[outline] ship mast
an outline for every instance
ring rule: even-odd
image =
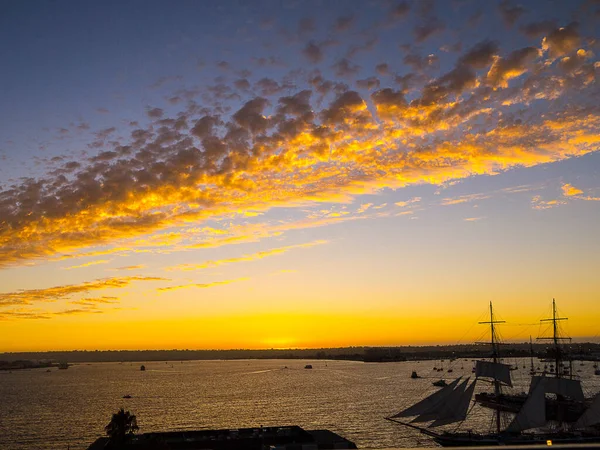
[[[562,361],[563,359],[562,350],[560,346],[560,341],[565,340],[571,341],[571,337],[563,337],[559,336],[558,322],[562,320],[568,320],[568,318],[562,318],[558,317],[556,307],[555,299],[553,297],[552,308],[552,318],[543,319],[539,322],[552,322],[553,332],[552,337],[540,337],[539,339],[552,340],[554,345],[555,373],[556,378],[561,378],[562,374]],[[563,419],[565,411],[564,412],[560,406],[560,402],[563,400],[563,396],[557,394],[557,399],[559,402],[557,405],[557,413],[559,426],[563,426]],[[572,378],[572,365],[570,368],[570,378]]]
[[[532,338],[530,334],[530,360],[531,364],[530,375],[532,375],[532,377],[535,373],[534,362],[534,353],[533,351]]]
[[[495,328],[495,324],[503,323],[506,321],[498,321],[494,320],[493,309],[492,303],[490,300],[489,310],[490,309],[490,322],[478,322],[481,324],[490,324],[491,330],[492,359],[494,363],[498,363],[499,356],[498,345],[498,337]],[[497,433],[500,434],[501,428],[501,418],[500,409],[496,407],[496,425]],[[500,382],[495,378],[493,382],[494,386],[494,391],[497,399],[501,393],[501,387]]]
[[[571,340],[571,337],[560,337],[558,329],[558,321],[564,320],[568,320],[568,318],[561,318],[557,316],[556,306],[554,297],[553,299],[552,306],[552,318],[541,319],[540,322],[552,322],[553,330],[553,337],[539,337],[536,339],[545,340],[552,340],[554,345],[555,361],[555,374],[557,378],[561,378],[562,360],[562,351],[559,344],[561,340]],[[570,372],[572,377],[572,369]]]

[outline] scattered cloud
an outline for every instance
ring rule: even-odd
[[[596,197],[588,195],[584,195],[584,191],[578,188],[577,188],[570,184],[566,183],[561,186],[561,189],[564,197],[571,198],[571,197],[579,200],[594,201],[600,201],[600,197]]]
[[[408,206],[412,204],[421,202],[422,198],[420,197],[414,197],[406,201],[395,202],[395,205],[400,207],[404,207]]]
[[[142,281],[165,281],[168,279],[157,277],[130,276],[132,277],[119,277],[99,279],[98,280],[76,284],[61,285],[47,288],[20,290],[9,292],[0,293],[0,307],[19,305],[29,305],[40,302],[54,302],[60,300],[69,298],[74,295],[85,294],[95,291],[107,289],[123,288],[129,285],[133,282]]]
[[[74,269],[87,267],[100,264],[106,264],[112,261],[110,260],[97,260],[78,265],[66,267],[62,268],[65,270],[69,270]]]
[[[16,180],[0,189],[0,267],[28,263],[34,260],[60,260],[77,257],[169,251],[175,244],[182,248],[203,248],[257,240],[290,230],[360,220],[368,214],[354,215],[336,211],[337,217],[319,217],[242,231],[236,227],[222,235],[205,234],[199,239],[177,233],[161,235],[166,229],[204,226],[209,221],[250,221],[254,215],[283,207],[297,208],[320,203],[351,203],[356,196],[418,184],[441,184],[477,175],[493,175],[515,168],[526,168],[596,152],[600,141],[600,111],[597,102],[596,63],[588,40],[582,39],[575,23],[548,32],[549,23],[526,28],[532,33],[545,32],[545,39],[529,46],[503,53],[498,43],[484,40],[457,57],[453,69],[436,77],[415,71],[392,77],[399,86],[387,86],[348,58],[339,58],[332,69],[347,82],[329,80],[318,70],[303,70],[287,76],[257,80],[234,70],[230,82],[225,73],[217,86],[175,93],[184,100],[167,109],[149,107],[146,111],[151,123],[127,127],[127,135],[115,124],[108,124],[99,132],[105,146],[100,150],[86,149],[86,158],[60,158],[52,162],[44,175]],[[415,11],[421,24],[436,24],[434,7],[428,4]],[[427,72],[438,66],[416,49],[409,49],[416,67],[424,64]],[[310,58],[316,63],[323,59],[322,47],[332,42],[320,42]],[[518,5],[504,2],[502,8],[518,21]],[[357,93],[349,86],[357,84],[372,92]],[[378,74],[391,73],[389,66],[378,66]],[[540,208],[553,205],[540,199],[533,204]],[[234,84],[241,79],[253,79],[252,85]],[[124,137],[118,142],[109,142],[116,134]]]
[[[316,241],[300,244],[291,245],[258,252],[238,257],[230,258],[219,260],[211,260],[198,264],[184,264],[168,267],[164,270],[171,271],[192,271],[212,268],[227,264],[242,262],[247,262],[259,260],[268,257],[282,254],[292,250],[303,248],[308,248],[329,243],[325,240],[318,240]]]
[[[309,41],[306,45],[302,52],[309,61],[314,64],[321,62],[323,60],[324,54],[321,45],[313,41]]]
[[[152,119],[160,119],[164,114],[164,113],[163,109],[155,107],[156,108],[149,108],[147,112],[148,117]]]
[[[522,5],[518,4],[514,4],[507,0],[502,0],[499,5],[499,9],[503,20],[508,27],[512,27],[517,20],[527,11]]]
[[[536,210],[544,210],[554,208],[566,204],[566,201],[562,200],[552,199],[554,200],[544,201],[541,196],[533,196],[531,203],[532,208]]]
[[[76,309],[70,309],[54,312],[53,315],[70,315],[91,314],[99,314],[104,313],[104,311],[95,309],[82,308],[78,308]]]
[[[450,198],[446,198],[441,201],[441,206],[446,206],[459,204],[471,202],[479,200],[489,199],[491,196],[491,194],[476,193],[474,194],[470,194],[457,197]]]
[[[359,214],[366,212],[370,208],[373,206],[373,203],[364,203],[366,204],[362,204],[356,212]]]
[[[564,196],[569,197],[576,196],[584,193],[583,192],[583,191],[567,183],[568,184],[563,184],[561,188]]]
[[[567,54],[577,49],[580,43],[580,37],[577,30],[578,24],[574,22],[565,27],[561,27],[550,32],[542,41],[542,49],[549,52],[550,56],[556,58]]]
[[[246,277],[242,277],[244,278],[240,278],[229,280],[218,281],[207,283],[197,283],[182,285],[171,286],[159,288],[156,289],[158,293],[164,292],[192,288],[209,288],[233,283],[242,281],[246,281],[251,278]]]
[[[124,266],[112,269],[111,270],[117,271],[136,270],[145,268],[147,266],[144,264],[140,264],[136,265]]]
[[[100,304],[114,304],[118,303],[118,298],[111,296],[103,296],[101,297],[83,298],[78,300],[68,301],[69,304],[79,305],[87,307],[96,307]]]
[[[334,28],[337,32],[341,32],[349,30],[353,25],[354,21],[354,16],[352,15],[348,15],[344,16],[341,16],[336,19],[335,23]]]
[[[446,25],[440,20],[436,18],[430,18],[425,22],[416,26],[413,30],[413,34],[417,43],[421,43],[423,42],[432,36],[444,30]]]

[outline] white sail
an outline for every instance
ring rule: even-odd
[[[461,378],[461,376],[443,388],[435,392],[421,401],[402,411],[390,417],[394,418],[414,416],[420,415],[430,410],[434,407],[448,395],[451,394]]]
[[[541,382],[543,382],[545,392],[565,396],[580,401],[584,401],[584,396],[580,380],[539,376],[533,376],[530,387],[530,393]]]
[[[508,432],[518,432],[529,429],[543,427],[546,423],[545,398],[544,383],[540,381],[529,395],[523,407],[515,417],[507,429]]]
[[[447,402],[444,409],[444,413],[428,427],[435,427],[453,423],[465,420],[467,415],[472,396],[474,392],[476,381],[475,379],[471,384],[463,393],[454,407]]]
[[[597,394],[589,408],[582,415],[575,424],[575,428],[582,428],[592,426],[600,423],[600,394]]]
[[[461,397],[465,392],[469,379],[468,378],[455,388],[450,394],[446,396],[431,409],[416,417],[410,422],[425,422],[440,419],[451,416],[454,410],[460,402]]]
[[[512,387],[512,384],[510,372],[510,366],[505,364],[495,362],[481,361],[476,361],[476,377],[482,377],[491,378],[501,382],[511,387]]]

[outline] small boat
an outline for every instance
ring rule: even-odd
[[[125,395],[121,398],[126,399],[131,399],[132,397],[132,396],[128,394],[126,395]]]
[[[146,369],[145,365],[141,365],[140,370],[141,371],[145,371]]]
[[[594,374],[596,375],[600,375],[600,369],[595,369]]]
[[[58,366],[58,369],[64,370],[68,369],[69,365],[67,362],[60,362]]]
[[[451,368],[447,370],[447,373],[452,373],[453,372],[453,368],[452,370]]]
[[[314,367],[310,364],[306,364],[304,368],[307,369],[311,369]]]
[[[417,374],[417,372],[416,371],[412,371],[410,378],[413,379],[417,379],[421,377]]]
[[[432,385],[438,387],[446,387],[447,385],[447,383],[445,379],[440,379],[440,380],[433,382]]]

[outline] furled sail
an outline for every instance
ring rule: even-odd
[[[533,376],[530,387],[530,392],[532,392],[538,384],[542,383],[546,393],[550,393],[565,396],[580,401],[584,401],[584,396],[580,380],[539,376]]]
[[[575,424],[575,428],[582,428],[592,426],[600,423],[600,394],[597,394],[589,407],[578,420]]]
[[[452,414],[452,409],[456,408],[460,400],[466,389],[469,379],[467,378],[450,393],[435,405],[431,408],[415,418],[410,422],[425,422],[443,418]]]
[[[529,395],[525,403],[522,408],[515,417],[507,429],[508,432],[518,432],[529,429],[543,427],[546,423],[545,393],[544,386],[544,382],[538,384]]]
[[[511,387],[512,387],[512,384],[510,372],[510,366],[505,364],[495,362],[481,361],[478,360],[476,363],[476,378],[482,377],[491,378],[501,382]]]
[[[449,401],[445,405],[444,409],[440,415],[429,427],[435,427],[453,423],[465,420],[467,415],[472,396],[474,392],[476,380],[471,383],[471,384],[462,394],[454,405],[450,405]],[[468,378],[465,382],[465,385],[468,381]]]
[[[393,418],[415,416],[423,414],[433,408],[447,396],[451,394],[462,377],[459,377],[440,390],[439,390],[412,406],[390,417]]]

